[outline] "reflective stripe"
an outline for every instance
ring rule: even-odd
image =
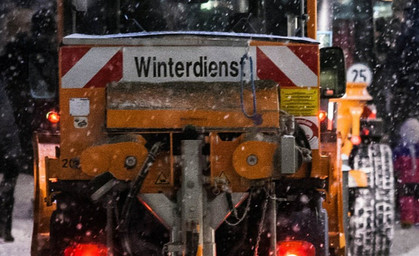
[[[111,59],[120,49],[119,47],[94,47],[89,50],[65,75],[61,79],[61,84],[62,88],[83,88]]]
[[[295,85],[300,87],[304,86],[311,87],[316,87],[318,79],[317,75],[292,51],[286,46],[258,46],[259,49],[280,69]]]

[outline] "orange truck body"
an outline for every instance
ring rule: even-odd
[[[165,147],[155,159],[141,188],[140,194],[163,194],[170,198],[174,197],[181,186],[179,179],[181,161],[179,153],[179,140],[186,128],[191,127],[203,136],[203,141],[210,149],[205,155],[209,168],[205,169],[207,179],[205,185],[222,191],[227,186],[231,193],[245,193],[254,185],[264,181],[281,180],[304,182],[311,180],[323,184],[316,189],[324,196],[323,207],[327,210],[328,222],[327,234],[331,249],[342,256],[345,250],[345,238],[343,224],[342,180],[340,154],[340,138],[326,140],[318,119],[321,95],[319,81],[320,72],[319,59],[319,44],[315,41],[316,27],[316,1],[307,1],[307,10],[310,16],[307,25],[308,38],[298,40],[286,38],[278,39],[250,38],[211,34],[207,35],[170,33],[153,37],[108,37],[104,36],[84,37],[71,36],[65,37],[59,52],[59,87],[60,129],[59,136],[35,135],[35,149],[38,154],[35,176],[35,214],[32,254],[37,255],[49,247],[51,218],[57,209],[54,199],[60,192],[52,189],[65,182],[88,182],[109,171],[118,181],[130,182],[136,179],[149,153],[149,142],[157,137],[165,139]],[[278,170],[278,151],[281,145],[270,138],[277,136],[290,116],[294,117],[297,124],[305,131],[310,146],[311,162],[297,165],[298,169],[285,174]],[[247,81],[240,81],[240,72],[245,72]],[[127,159],[135,159],[136,164],[130,165]],[[234,134],[233,139],[224,139],[228,134]],[[259,114],[259,119],[252,118],[252,114]],[[256,98],[257,109],[251,104]],[[245,57],[245,65],[240,66]]]

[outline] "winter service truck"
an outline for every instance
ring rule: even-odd
[[[345,193],[340,155],[341,137],[337,130],[337,109],[328,101],[345,95],[345,70],[342,50],[338,48],[321,48],[316,38],[317,1],[311,0],[124,0],[113,1],[91,0],[59,0],[57,6],[59,49],[59,132],[37,132],[34,137],[35,153],[35,201],[32,255],[108,255],[235,256],[243,255],[308,256],[345,255],[346,243],[344,225],[348,216],[345,211],[348,197]]]

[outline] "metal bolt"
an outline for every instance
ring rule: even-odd
[[[247,161],[248,165],[253,166],[257,164],[258,162],[258,158],[257,156],[252,154],[253,155],[249,155],[247,158]]]
[[[131,169],[135,167],[137,163],[137,161],[136,157],[132,156],[127,156],[125,160],[125,166],[127,169]]]

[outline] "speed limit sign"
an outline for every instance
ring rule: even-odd
[[[361,83],[365,83],[369,86],[372,80],[372,76],[373,76],[371,69],[366,65],[361,63],[357,63],[350,66],[350,67],[347,71],[347,81],[350,82]]]

